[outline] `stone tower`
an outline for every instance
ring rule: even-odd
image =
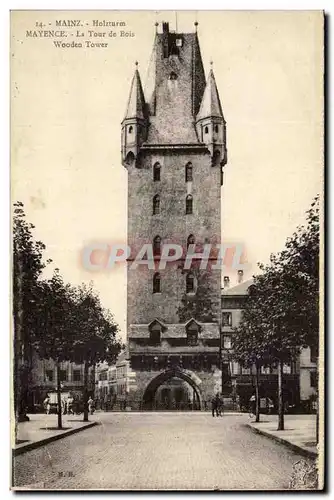
[[[212,68],[206,80],[203,66],[197,33],[178,33],[170,31],[168,23],[162,23],[162,32],[156,32],[149,74],[150,92],[144,93],[137,67],[132,81],[128,103],[122,125],[122,163],[128,172],[128,244],[132,251],[128,260],[127,289],[127,341],[132,373],[128,396],[131,406],[151,408],[156,404],[155,396],[161,384],[165,387],[169,380],[181,379],[194,392],[191,404],[200,409],[217,389],[220,379],[219,363],[221,302],[221,271],[213,266],[216,262],[214,249],[221,239],[221,192],[222,170],[226,162],[226,126]],[[183,251],[174,262],[163,262],[164,244],[180,245]],[[145,253],[146,264],[137,265],[136,258],[145,244],[152,250]],[[197,254],[188,270],[185,259],[187,251]],[[200,255],[208,249],[208,264],[200,269]]]

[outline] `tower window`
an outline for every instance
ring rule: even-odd
[[[194,276],[191,272],[187,274],[186,279],[186,293],[193,293],[195,290],[195,283]]]
[[[160,273],[155,273],[153,277],[153,293],[161,293],[161,280]]]
[[[217,125],[215,125],[214,129],[215,133],[218,133],[219,131],[219,126]]]
[[[130,166],[134,163],[135,159],[135,157],[132,151],[130,151],[127,155],[125,160],[126,164]]]
[[[193,346],[198,344],[198,327],[196,323],[194,322],[188,326],[186,330],[187,334],[187,341],[188,345],[192,345]]]
[[[226,349],[231,349],[232,345],[232,341],[231,336],[223,336],[223,348]]]
[[[223,312],[222,315],[222,326],[226,326],[231,327],[232,325],[232,313],[230,312]]]
[[[153,167],[153,180],[156,182],[161,180],[161,167],[159,163],[155,163]]]
[[[161,240],[160,236],[156,236],[153,241],[153,254],[156,255],[160,255],[161,253]]]
[[[186,214],[192,214],[193,212],[193,197],[191,195],[187,195],[186,200]]]
[[[190,182],[194,179],[193,178],[192,164],[188,163],[185,168],[185,178],[186,182]]]
[[[160,344],[161,340],[161,325],[158,323],[156,323],[152,325],[150,329],[150,343],[151,345],[155,345]]]
[[[45,381],[48,382],[53,382],[54,378],[54,374],[53,370],[45,370]]]
[[[195,239],[194,235],[191,234],[191,236],[190,234],[187,240],[187,250],[189,246],[190,245],[194,245],[195,243]]]
[[[153,215],[159,214],[160,212],[160,196],[158,194],[153,197]]]
[[[208,134],[209,130],[208,126],[207,125],[204,129],[204,133],[207,134]]]
[[[174,81],[178,79],[176,78],[178,78],[176,73],[175,72],[171,72],[169,76],[169,79]]]
[[[128,130],[129,134],[132,134],[133,130],[133,126],[130,126]]]

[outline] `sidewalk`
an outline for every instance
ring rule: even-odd
[[[19,423],[18,426],[17,438],[18,442],[13,446],[13,455],[17,455],[44,445],[48,443],[62,438],[98,424],[98,423],[94,417],[89,416],[90,422],[83,422],[83,415],[63,415],[62,423],[63,427],[61,430],[57,429],[57,414],[52,414],[48,415],[44,414],[35,414],[33,415],[28,415],[31,421]]]
[[[255,423],[253,418],[247,425],[254,431],[284,444],[304,455],[311,457],[317,457],[318,453],[316,443],[316,415],[284,415],[285,426],[285,431],[277,431],[278,421],[278,415],[261,415],[260,418],[263,422]]]

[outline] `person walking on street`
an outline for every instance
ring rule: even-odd
[[[211,402],[212,413],[212,417],[215,417],[215,413],[217,417],[218,415],[217,402],[217,398],[214,396],[213,395]]]
[[[47,395],[43,403],[46,414],[49,414],[50,412],[50,399],[49,395]]]
[[[73,407],[74,399],[72,395],[68,395],[70,396],[67,399],[67,412],[68,416],[70,414],[74,415]]]
[[[88,400],[88,405],[89,413],[92,415],[94,412],[94,401],[90,396]]]
[[[223,397],[222,395],[220,396],[219,397],[218,410],[219,416],[223,416],[224,412],[224,404]]]

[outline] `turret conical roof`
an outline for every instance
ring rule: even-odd
[[[211,69],[208,77],[201,104],[200,109],[197,115],[197,120],[198,120],[210,117],[219,117],[224,119],[222,109],[218,92],[213,71],[212,69]]]
[[[138,70],[136,70],[133,77],[128,101],[125,115],[124,119],[135,118],[145,119],[145,100],[140,77]]]

